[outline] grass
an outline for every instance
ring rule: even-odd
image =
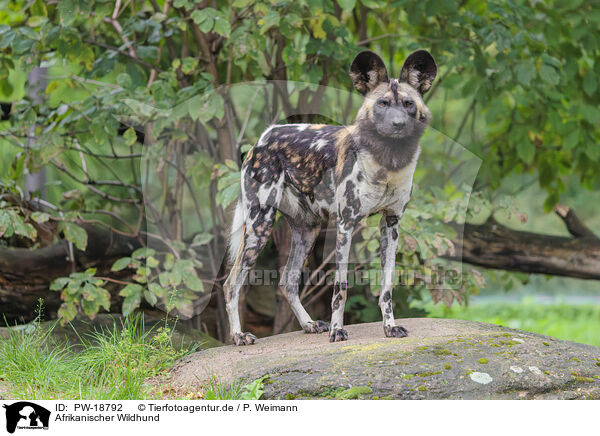
[[[89,399],[114,400],[139,399],[164,399],[167,392],[169,399],[180,398],[233,399],[258,399],[262,394],[263,378],[243,387],[240,383],[224,386],[213,380],[194,393],[173,390],[164,385],[148,382],[148,378],[166,374],[177,359],[193,351],[189,349],[175,349],[172,344],[172,329],[165,326],[155,332],[145,331],[142,316],[126,318],[121,328],[114,326],[81,338],[81,344],[71,345],[57,341],[52,336],[52,329],[43,329],[37,320],[26,329],[11,329],[9,338],[0,338],[0,377],[5,397],[16,399]]]
[[[591,304],[567,304],[563,303],[543,304],[535,303],[532,298],[525,297],[518,303],[498,303],[472,304],[467,307],[459,306],[455,304],[449,308],[441,304],[435,305],[430,303],[424,306],[430,317],[439,318],[448,318],[487,322],[551,336],[561,339],[593,345],[600,346],[600,306]]]

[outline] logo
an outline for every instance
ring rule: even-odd
[[[6,428],[9,433],[14,433],[16,429],[48,429],[50,416],[51,412],[43,407],[33,403],[24,401],[22,402],[17,402],[10,405],[4,405],[6,417]]]

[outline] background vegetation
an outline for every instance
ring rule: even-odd
[[[10,322],[32,320],[35,297],[44,296],[49,313],[65,322],[80,314],[92,317],[100,310],[129,312],[157,308],[186,319],[224,341],[227,337],[221,285],[226,269],[222,262],[231,205],[237,195],[241,160],[267,124],[284,120],[350,122],[361,99],[349,92],[348,66],[355,54],[366,47],[383,55],[392,76],[397,76],[404,57],[417,47],[430,50],[439,65],[438,80],[426,98],[434,116],[417,176],[418,186],[403,222],[398,268],[426,273],[438,264],[455,268],[464,220],[481,225],[491,216],[501,223],[539,234],[542,245],[554,245],[544,237],[556,233],[576,238],[576,250],[594,261],[598,245],[592,232],[574,232],[550,211],[560,202],[571,206],[592,227],[598,224],[597,195],[600,175],[598,62],[600,11],[589,1],[425,1],[343,0],[259,1],[115,0],[43,2],[0,1],[0,100],[4,101],[0,131],[0,309]],[[465,264],[461,280],[436,291],[416,279],[395,291],[396,315],[422,314],[433,309],[422,301],[465,303],[488,282],[494,290],[527,284],[530,272],[547,272],[529,262],[530,253],[517,265],[484,264],[521,273],[477,272]],[[273,286],[253,288],[244,304],[246,322],[264,334],[292,329],[292,316]],[[378,310],[374,302],[377,285],[355,288],[348,309],[351,322],[371,320]],[[369,221],[355,243],[356,268],[377,267],[378,235]],[[285,260],[288,236],[282,224],[262,259],[262,267],[278,269]],[[326,282],[303,286],[302,296],[312,312],[326,314],[329,288]],[[310,266],[331,273],[325,234]],[[575,262],[551,273],[588,278]],[[558,318],[572,320],[576,313],[560,307]],[[504,313],[490,320],[510,322],[514,315]],[[533,291],[546,293],[553,285],[544,284]],[[273,307],[264,303],[265,297],[277,302]]]

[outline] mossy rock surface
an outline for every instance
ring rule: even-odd
[[[327,334],[313,335],[296,332],[259,339],[256,345],[244,347],[226,346],[199,351],[182,359],[172,371],[172,382],[189,390],[199,388],[207,379],[216,378],[223,383],[254,380],[268,374],[264,397],[268,399],[320,398],[427,399],[600,399],[600,348],[556,339],[550,337],[489,324],[456,320],[422,318],[397,320],[409,331],[409,337],[400,339],[384,338],[380,322],[347,326],[349,341],[329,344]]]

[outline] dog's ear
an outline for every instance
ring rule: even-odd
[[[421,93],[421,95],[425,94],[431,87],[437,73],[437,67],[433,57],[427,50],[418,50],[409,55],[405,61],[400,74],[400,82],[406,82]]]
[[[358,54],[353,61],[350,69],[349,74],[353,84],[357,91],[364,95],[371,91],[381,83],[388,81],[388,77],[387,70],[383,61],[380,56],[371,51],[366,50]]]

